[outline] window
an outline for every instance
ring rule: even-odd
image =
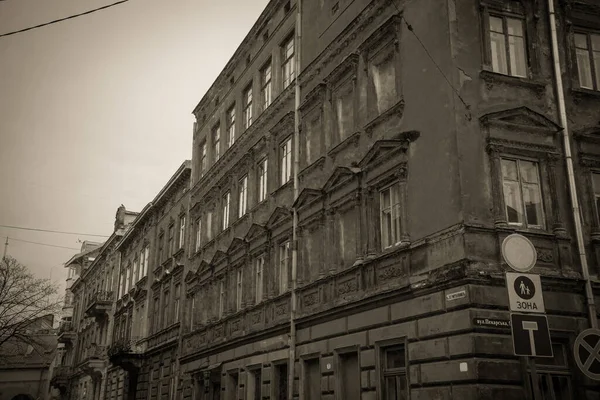
[[[530,161],[503,158],[501,161],[504,199],[505,203],[506,217],[509,224],[521,226],[543,228],[543,215],[541,197],[541,191],[538,168],[538,164]]]
[[[130,288],[131,270],[131,265],[129,265],[126,267],[125,286],[125,293],[128,293]]]
[[[247,188],[248,178],[249,177],[245,176],[239,181],[239,186],[238,217],[241,217],[246,214],[247,208]]]
[[[381,239],[383,249],[389,248],[400,243],[401,239],[401,212],[400,189],[400,185],[397,183],[388,187],[380,192],[381,233]]]
[[[373,78],[373,84],[375,91],[377,110],[380,113],[384,112],[397,102],[396,68],[394,50],[393,50],[388,53],[382,59],[374,62],[371,67],[371,74]]]
[[[145,269],[144,271],[145,265],[145,253],[143,249],[140,253],[140,264],[139,271],[138,280],[142,279],[145,275]]]
[[[158,255],[158,262],[161,263],[162,263],[164,255],[163,253],[163,249],[164,233],[161,233],[159,236],[158,240],[159,244]]]
[[[174,320],[175,322],[179,322],[179,318],[180,318],[179,314],[180,302],[180,296],[181,286],[178,282],[175,286],[174,310]]]
[[[144,276],[146,276],[148,271],[149,257],[149,245],[146,245],[145,249],[144,250]]]
[[[291,242],[287,241],[279,245],[279,290],[280,294],[286,292],[288,288],[288,265],[289,257],[290,243]]]
[[[243,287],[243,271],[240,267],[236,272],[236,310],[238,311],[242,309]]]
[[[227,136],[227,146],[228,148],[232,146],[234,144],[235,140],[235,105],[234,103],[228,110],[226,114]]]
[[[274,399],[277,400],[287,400],[288,386],[288,368],[287,364],[279,364],[274,367],[275,372],[274,381],[275,385],[273,385],[275,394]]]
[[[573,385],[568,363],[568,358],[566,349],[564,343],[557,343],[553,340],[552,344],[554,356],[553,358],[535,358],[538,380],[538,387],[543,399],[564,400],[573,400]],[[529,374],[530,388],[534,387],[530,371]]]
[[[194,330],[195,326],[195,304],[196,298],[195,300],[196,293],[193,293],[191,296],[191,302],[189,306],[190,308],[189,310],[190,316],[189,315],[190,320],[190,329],[193,330]]]
[[[524,23],[523,19],[510,17],[503,15],[491,15],[489,17],[489,33],[491,53],[492,70],[501,74],[522,77],[527,77],[526,66],[525,40],[524,31]]]
[[[251,83],[245,90],[243,94],[243,119],[244,129],[247,129],[252,123],[252,117],[253,119],[252,110],[252,97],[253,95]]]
[[[212,222],[213,218],[213,213],[212,211],[208,211],[206,215],[207,222],[206,225],[206,233],[207,239],[208,241],[212,240],[213,234]]]
[[[163,299],[163,327],[165,327],[169,325],[170,324],[170,320],[169,315],[170,317],[169,308],[169,300],[170,302],[169,296],[170,294],[168,290],[164,292]]]
[[[360,369],[358,359],[358,352],[349,352],[345,353],[339,354],[339,361],[341,376],[340,382],[341,398],[346,399],[352,398],[354,394],[361,392]]]
[[[228,192],[223,196],[222,203],[222,230],[226,230],[229,226],[229,221],[230,199],[230,192]]]
[[[280,150],[280,169],[281,185],[287,183],[291,178],[291,169],[292,165],[291,161],[291,154],[292,140],[293,139],[289,138],[281,145]]]
[[[294,38],[292,34],[284,43],[282,47],[282,66],[283,88],[284,89],[288,87],[291,84],[295,77],[294,52]]]
[[[321,378],[320,365],[319,358],[315,358],[304,361],[304,393],[306,400],[321,400]]]
[[[575,33],[574,38],[577,62],[579,81],[580,87],[595,90],[600,90],[600,34],[588,33]]]
[[[318,117],[314,117],[307,120],[305,127],[306,133],[304,138],[305,144],[305,150],[304,159],[307,166],[313,163],[319,154],[320,150],[320,140],[321,136],[320,132],[321,128],[321,120],[320,115]]]
[[[203,142],[200,146],[200,176],[203,176],[207,170],[207,151],[206,142]]]
[[[168,253],[168,257],[170,257],[174,252],[174,229],[173,225],[170,225],[168,229],[168,245],[167,249]]]
[[[258,167],[258,202],[261,202],[265,200],[267,195],[267,177],[268,165],[268,161],[265,157],[259,164]]]
[[[220,157],[220,127],[218,124],[214,127],[213,128],[212,132],[213,148],[213,162],[216,162]]]
[[[183,248],[185,240],[185,230],[186,218],[185,216],[181,216],[179,222],[180,222],[179,227],[179,249]]]
[[[383,350],[382,357],[381,374],[383,398],[387,400],[408,400],[408,384],[406,370],[406,358],[404,345],[400,345],[387,348]]]
[[[259,256],[255,261],[255,285],[256,291],[255,296],[255,300],[257,304],[261,302],[263,297],[263,275],[264,265],[265,261],[264,256]]]
[[[197,252],[200,250],[201,246],[201,242],[202,232],[201,227],[202,229],[201,218],[198,218],[196,222],[196,233],[195,248],[195,252]]]
[[[253,370],[249,370],[248,378],[247,393],[247,400],[262,400],[261,392],[262,386],[262,374],[261,367]]]
[[[239,384],[239,375],[236,373],[232,373],[228,374],[228,378],[229,376],[228,383],[229,383],[228,388],[227,399],[232,400],[237,400],[238,398]]]
[[[119,295],[118,296],[119,298],[123,296],[125,292],[124,288],[125,282],[125,271],[123,270],[120,274],[119,279],[119,283],[118,287],[119,291]]]
[[[600,173],[596,172],[597,173],[592,173],[592,186],[593,191],[594,201],[596,212],[596,221],[599,226],[600,226]]]
[[[153,332],[157,332],[159,330],[160,324],[160,313],[159,306],[160,302],[159,297],[155,297],[154,299],[153,312]]]
[[[338,141],[342,141],[353,133],[354,125],[354,101],[353,90],[350,88],[346,88],[335,94],[335,113],[337,124]]]
[[[219,314],[219,318],[222,318],[224,314],[225,300],[225,284],[223,279],[219,283],[219,304],[218,302],[219,307],[218,314]]]
[[[140,278],[140,268],[139,259],[136,257],[134,260],[133,265],[133,269],[132,284],[137,282]]]
[[[261,78],[261,92],[262,110],[267,109],[271,103],[272,100],[271,63],[270,59],[267,64],[262,68],[260,72]]]

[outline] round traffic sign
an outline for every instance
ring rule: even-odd
[[[522,235],[518,234],[511,234],[504,239],[502,243],[501,250],[502,255],[507,264],[513,269],[519,272],[526,272],[532,269],[535,265],[537,258],[537,253],[534,246],[529,239]]]
[[[575,341],[574,348],[574,357],[577,365],[582,372],[588,377],[594,380],[600,380],[600,329],[591,328],[583,331],[578,336]]]
[[[514,289],[517,295],[521,298],[525,300],[529,300],[533,298],[535,294],[536,290],[535,291],[535,286],[532,280],[525,276],[520,276],[514,280]]]

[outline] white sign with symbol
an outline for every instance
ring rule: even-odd
[[[539,313],[544,313],[545,309],[542,292],[540,276],[533,274],[511,273],[506,273],[506,282],[509,296],[510,310],[513,311]]]

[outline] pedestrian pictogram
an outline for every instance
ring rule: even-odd
[[[574,348],[574,357],[577,365],[582,372],[588,377],[594,380],[600,380],[600,330],[592,328],[584,331],[579,334],[575,341]]]
[[[546,357],[553,357],[553,353],[547,318],[545,315],[525,314],[511,313],[511,326],[513,342],[514,354],[521,356]]]
[[[540,276],[533,274],[511,273],[506,273],[507,286],[511,311],[541,313],[545,313],[545,309],[543,299]]]

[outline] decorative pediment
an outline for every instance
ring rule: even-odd
[[[310,109],[319,104],[323,103],[326,91],[326,84],[320,83],[306,95],[304,101],[299,108],[302,113]]]
[[[217,250],[214,255],[210,263],[212,265],[216,265],[223,261],[227,259],[227,254],[224,252],[220,250]]]
[[[196,272],[198,275],[203,271],[208,270],[206,269],[210,268],[210,263],[205,260],[202,260],[199,265],[196,271]]]
[[[481,123],[487,126],[493,125],[522,130],[542,130],[555,132],[561,129],[560,126],[543,115],[525,106],[491,113],[485,115],[480,118]]]
[[[232,241],[226,252],[228,254],[232,254],[238,251],[246,249],[245,248],[247,243],[243,238],[235,237]]]
[[[300,208],[322,197],[323,192],[317,189],[305,188],[301,192],[296,200],[293,205],[294,208]]]
[[[269,131],[275,136],[281,133],[291,133],[294,129],[294,120],[295,122],[294,112],[288,112],[275,124],[273,126]]]
[[[263,236],[266,236],[267,232],[267,230],[264,226],[254,223],[250,226],[250,227],[244,238],[248,242],[256,239]]]
[[[600,143],[600,126],[594,126],[590,127],[576,131],[574,133],[574,138],[580,141],[596,143]]]
[[[337,186],[345,182],[354,178],[355,174],[359,173],[361,170],[358,168],[341,167],[337,167],[333,172],[329,179],[326,182],[323,187],[323,192],[329,192],[332,188]]]
[[[291,218],[291,214],[290,210],[287,209],[282,207],[276,207],[273,211],[267,222],[266,226],[270,228],[279,223],[286,220]]]
[[[197,274],[195,272],[189,271],[188,271],[184,278],[185,283],[188,284],[192,282],[197,278]]]
[[[395,139],[381,140],[374,143],[363,158],[358,164],[360,168],[365,168],[376,162],[382,161],[397,153],[397,151],[406,151],[410,142],[415,140],[419,137],[419,133],[415,131],[411,131],[399,136],[401,138]]]
[[[359,46],[359,52],[369,57],[372,52],[376,52],[382,44],[388,43],[391,38],[395,38],[394,43],[398,42],[397,36],[400,31],[401,16],[397,14],[394,14],[385,22],[368,38]]]
[[[343,60],[324,80],[327,85],[335,85],[348,75],[355,75],[359,61],[359,55],[355,53],[352,53]]]

